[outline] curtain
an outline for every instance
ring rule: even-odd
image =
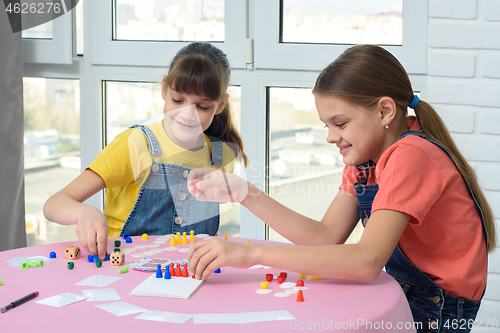
[[[23,141],[24,135],[23,84],[22,41],[21,31],[13,34],[7,14],[3,7],[3,3],[0,3],[0,138],[0,251],[12,249],[26,246],[24,187],[24,162]]]

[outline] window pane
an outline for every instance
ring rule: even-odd
[[[224,0],[145,0],[141,1],[133,0],[114,0],[114,7],[114,36],[114,40],[183,41],[224,41]]]
[[[79,133],[80,115],[80,101],[79,80],[46,79],[42,78],[24,78],[24,115],[25,119],[24,134],[26,224],[27,242],[28,246],[50,243],[76,240],[75,226],[63,226],[46,220],[42,212],[43,206],[48,197],[64,187],[80,174],[80,137]]]
[[[343,44],[368,44],[391,45],[402,45],[402,16],[403,0],[382,0],[378,1],[368,0],[316,0],[312,1],[290,0],[282,0],[282,14],[281,41],[285,43],[320,43]]]
[[[337,193],[342,177],[343,163],[337,148],[326,142],[327,130],[319,119],[315,108],[313,95],[311,89],[289,88],[268,88],[268,94],[270,102],[269,116],[270,122],[269,172],[268,187],[270,196],[285,206],[303,215],[320,221]],[[274,230],[269,227],[269,239],[275,241],[287,241]]]
[[[22,31],[22,38],[31,39],[52,39],[53,33],[53,28],[52,21],[50,21],[43,24],[36,26],[32,28],[28,29]],[[27,16],[22,16],[25,17],[29,17]]]
[[[106,142],[109,143],[119,134],[134,124],[149,124],[163,119],[163,112],[164,102],[161,96],[160,87],[160,83],[126,82],[114,82],[106,81],[105,86],[106,110]],[[240,209],[238,204],[226,203],[221,205],[220,210],[221,215],[219,232],[220,236],[227,232],[229,237],[238,237],[240,233]],[[231,86],[228,91],[230,95],[230,103],[235,120],[236,127],[240,130],[241,90],[240,86]],[[241,174],[242,166],[238,165],[235,168],[235,173]]]

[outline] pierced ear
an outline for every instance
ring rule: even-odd
[[[386,96],[379,99],[378,105],[380,109],[380,113],[381,119],[384,123],[384,125],[388,125],[393,121],[396,116],[397,112],[397,108],[396,104],[392,98]]]

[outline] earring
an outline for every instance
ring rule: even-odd
[[[390,127],[387,125],[385,125],[385,129],[388,129]]]

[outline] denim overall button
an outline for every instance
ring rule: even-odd
[[[180,225],[182,224],[182,219],[180,217],[176,217],[174,220],[175,224]]]
[[[440,296],[436,296],[432,298],[433,303],[435,304],[439,303],[441,299]]]
[[[154,173],[156,173],[157,172],[159,168],[157,164],[154,164],[152,167],[153,174]]]
[[[186,170],[183,171],[183,176],[186,177],[188,176],[189,172]]]
[[[179,197],[180,200],[183,201],[186,199],[186,194],[182,193],[181,193]]]
[[[430,320],[429,327],[432,329],[436,329],[438,328],[438,324],[437,320],[432,320],[431,322]]]

